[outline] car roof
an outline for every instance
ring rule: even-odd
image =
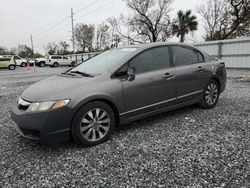
[[[149,43],[139,44],[126,46],[118,47],[118,49],[127,48],[135,48],[146,49],[148,48],[161,46],[174,45],[182,46],[191,47],[196,49],[197,48],[189,44],[184,43],[170,42],[156,42],[154,43]]]

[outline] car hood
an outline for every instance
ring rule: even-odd
[[[22,98],[27,101],[32,102],[38,102],[54,100],[66,99],[70,98],[75,88],[81,87],[86,84],[87,84],[97,78],[87,77],[77,77],[65,76],[61,76],[57,75],[59,76],[54,76],[41,81],[34,84],[28,87],[21,95]]]

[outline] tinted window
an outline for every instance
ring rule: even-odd
[[[128,65],[128,63],[127,63],[121,67],[117,72],[116,70],[115,76],[123,76],[127,75]]]
[[[63,59],[69,59],[67,57],[63,57]]]
[[[198,58],[200,63],[201,62],[205,62],[204,57],[200,52],[197,52]]]
[[[51,59],[61,59],[61,56],[52,56]]]
[[[0,58],[0,61],[10,61],[12,59],[10,58]]]
[[[156,48],[150,49],[144,52],[143,52],[130,61],[130,67],[134,67],[136,73],[141,73],[146,72],[163,69],[171,66],[170,65],[170,64],[168,47],[158,47]]]
[[[177,46],[173,46],[172,49],[174,54],[175,64],[177,66],[189,65],[192,64],[200,62],[198,61],[198,57],[196,51],[185,47]]]

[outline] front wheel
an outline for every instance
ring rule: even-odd
[[[41,62],[39,63],[40,67],[45,67],[45,62]]]
[[[211,80],[206,86],[203,91],[202,98],[201,103],[200,101],[200,106],[206,109],[209,109],[215,107],[218,101],[219,97],[219,86],[218,82],[214,81],[216,80]]]
[[[105,103],[98,101],[94,101],[96,102],[92,102],[85,105],[80,109],[76,115],[73,120],[71,132],[74,140],[77,144],[87,147],[88,146],[92,146],[103,142],[109,139],[114,129],[115,123],[115,118],[114,113],[111,107]]]

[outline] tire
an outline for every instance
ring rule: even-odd
[[[76,66],[76,63],[75,62],[71,62],[71,66],[74,67]]]
[[[21,63],[21,67],[26,67],[27,65],[27,63],[23,62]]]
[[[218,102],[219,97],[220,93],[220,88],[218,82],[214,80],[210,80],[210,81],[205,87],[202,94],[202,98],[200,103],[199,103],[202,108],[206,109],[210,109],[215,107]]]
[[[15,70],[16,66],[14,65],[9,65],[8,68],[10,70]]]
[[[108,140],[110,137],[114,129],[115,125],[115,116],[113,111],[111,107],[105,103],[98,101],[94,101],[96,102],[91,102],[83,106],[76,114],[73,120],[71,129],[71,133],[74,140],[78,145],[85,147],[87,147],[99,144]]]
[[[41,67],[45,67],[45,62],[40,62],[39,65]]]
[[[54,62],[53,65],[53,67],[59,67],[59,64],[56,62]]]

